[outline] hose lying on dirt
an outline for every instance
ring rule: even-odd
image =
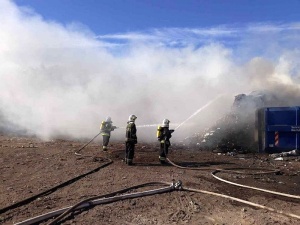
[[[17,224],[27,225],[35,223],[46,220],[55,216],[61,215],[53,221],[48,224],[55,224],[69,213],[77,210],[87,208],[99,204],[103,204],[126,199],[141,197],[150,195],[163,193],[175,190],[181,190],[203,193],[231,199],[240,202],[256,207],[266,209],[270,211],[282,214],[291,217],[295,218],[300,219],[300,216],[293,214],[280,211],[264,206],[244,200],[229,196],[217,193],[196,189],[190,188],[186,188],[182,189],[181,182],[174,183],[170,186],[166,188],[155,189],[148,191],[122,195],[118,196],[113,196],[122,193],[132,189],[149,185],[168,185],[168,183],[162,182],[153,182],[135,186],[128,188],[112,193],[100,196],[93,197],[82,201],[73,206],[68,207],[61,209],[45,214],[39,216],[31,219],[26,220]],[[217,172],[221,172],[243,174],[266,174],[275,173],[279,170],[273,170],[261,172],[252,173],[248,173],[237,171],[235,171],[239,169],[263,170],[258,168],[232,168],[228,169],[210,168],[197,168],[183,167],[176,164],[167,158],[168,162],[172,165],[179,168],[183,169],[198,170],[215,170],[212,174],[215,178],[227,183],[230,183],[241,187],[241,185],[231,182],[223,180],[215,175]],[[283,196],[290,197],[294,198],[295,196],[277,192],[274,192],[263,189],[247,186],[242,185],[243,187],[266,192],[274,194],[279,194]],[[78,153],[83,149],[97,137],[100,133],[97,134],[97,135],[81,148],[74,153],[77,155],[82,155]],[[112,163],[111,159],[109,162],[93,170],[95,172],[104,167]],[[30,201],[31,201],[42,195],[49,193],[49,189],[39,195],[33,199],[29,197]],[[4,212],[12,208],[8,207],[0,210],[1,214],[3,212],[1,210],[5,210]],[[68,185],[74,178],[69,181],[62,183]],[[14,204],[14,208],[20,206],[19,203]],[[90,174],[93,171],[90,171],[83,176]],[[83,175],[79,175],[80,179]],[[297,195],[296,198],[300,198]],[[61,185],[58,187],[63,187]]]
[[[148,186],[161,185],[165,186],[165,185],[169,186],[169,183],[159,182],[148,182],[150,183],[146,183],[134,186],[127,188],[111,193],[99,196],[95,196],[87,199],[85,199],[78,203],[73,206],[56,218],[56,219],[46,225],[51,225],[55,224],[64,217],[71,212],[75,211],[79,206],[87,202],[89,202],[96,199],[111,197],[115,195],[127,192],[127,191],[139,188]]]
[[[229,199],[246,204],[252,206],[259,208],[268,210],[268,211],[284,215],[290,217],[298,219],[300,219],[300,216],[295,214],[289,213],[288,213],[281,211],[265,206],[248,201],[230,196],[222,194],[211,192],[203,190],[191,188],[187,188],[185,187],[181,190],[186,191],[201,193],[212,195]]]
[[[78,180],[86,176],[96,172],[105,167],[113,163],[113,161],[109,159],[107,159],[108,161],[100,166],[88,172],[75,177],[64,182],[53,187],[35,195],[20,201],[1,209],[0,210],[0,214],[12,209],[16,208],[29,203],[42,196],[48,195],[59,189],[77,181]]]
[[[108,160],[108,162],[86,173],[80,175],[62,183],[44,191],[28,198],[22,200],[6,207],[1,209],[0,210],[0,214],[12,209],[16,208],[29,203],[42,196],[50,194],[57,190],[70,184],[88,175],[98,171],[102,168],[104,168],[114,162],[110,159],[104,158]],[[79,152],[83,149],[95,139],[100,133],[100,131],[98,134],[82,147],[75,152],[75,154],[80,155]]]
[[[292,195],[284,193],[272,191],[265,189],[258,188],[250,186],[238,184],[238,183],[228,181],[217,176],[216,177],[216,173],[220,172],[224,172],[222,171],[216,170],[211,173],[213,177],[223,182],[237,186],[250,189],[256,190],[277,195],[285,196],[286,197],[300,199],[300,196],[296,195]]]
[[[278,170],[273,170],[263,169],[266,171],[260,172],[254,172],[256,173],[251,172],[245,173],[247,172],[236,171],[239,170],[255,170],[262,171],[262,169],[260,168],[247,168],[243,167],[233,168],[212,168],[214,167],[208,168],[201,168],[189,167],[185,167],[178,165],[173,162],[168,158],[165,159],[172,165],[178,168],[183,169],[195,170],[210,171],[217,171],[227,173],[236,174],[253,175],[271,174],[281,172]]]
[[[176,182],[178,183],[172,183],[170,186],[170,183],[162,182],[155,182],[147,183],[124,189],[110,194],[98,196],[99,197],[92,197],[97,199],[89,201],[88,199],[81,202],[72,207],[67,207],[50,212],[21,222],[15,224],[18,225],[29,225],[40,222],[61,214],[65,212],[70,209],[72,209],[69,211],[72,211],[86,208],[100,204],[104,204],[113,202],[126,199],[130,199],[140,197],[152,195],[157,194],[164,193],[172,191],[177,190],[181,187],[181,181]],[[147,191],[128,194],[121,195],[112,197],[103,198],[103,196],[110,196],[113,194],[123,193],[124,192],[133,189],[133,188],[142,187],[149,185],[159,185],[168,185],[168,187],[161,188]],[[49,224],[53,224],[57,223],[57,221],[53,221]]]
[[[120,193],[126,190],[127,191],[134,188],[143,186],[148,185],[159,184],[164,185],[168,185],[168,183],[162,182],[153,182],[139,185],[129,188],[124,189],[110,194],[98,196],[100,199],[89,201],[85,200],[77,204],[72,207],[68,207],[64,208],[45,214],[17,223],[15,225],[29,225],[40,222],[61,214],[65,216],[64,212],[69,212],[81,209],[88,208],[100,204],[104,204],[122,200],[135,198],[164,193],[169,192],[176,190],[181,190],[191,192],[202,193],[216,196],[225,198],[255,207],[268,210],[268,211],[280,214],[297,219],[300,219],[300,216],[292,213],[288,213],[281,211],[265,206],[248,201],[230,196],[213,192],[197,189],[187,187],[183,187],[181,181],[176,182],[178,183],[173,183],[168,187],[157,189],[147,191],[121,195],[112,197],[108,197],[106,198],[102,196],[109,196],[113,194]],[[57,223],[59,220],[55,220],[48,224],[48,225]]]
[[[233,173],[244,174],[252,174],[252,175],[276,173],[280,171],[276,170],[272,170],[261,172],[251,173],[247,173],[233,170],[236,169],[242,169],[259,170],[263,170],[260,168],[231,168],[227,169],[211,168],[195,168],[185,167],[178,165],[173,162],[168,158],[167,157],[167,161],[172,165],[178,168],[184,169],[195,170],[213,170],[215,171],[211,172],[212,176],[217,179],[223,182],[224,182],[241,187],[260,191],[268,193],[287,197],[291,198],[300,199],[300,196],[296,195],[292,195],[284,193],[272,191],[268,190],[245,185],[243,185],[225,180],[216,176],[215,174],[219,172]],[[300,219],[300,216],[294,214],[288,213],[284,213],[286,212],[276,210],[271,208],[247,201],[233,197],[216,193],[206,191],[202,190],[187,188],[183,189],[186,190],[202,193],[210,194],[223,197],[232,199],[233,200],[241,202],[257,207],[269,210],[270,211],[278,213],[289,216],[295,218]]]
[[[104,158],[108,160],[108,162],[86,173],[80,175],[64,182],[49,189],[30,197],[22,200],[6,207],[0,209],[0,214],[12,209],[14,209],[23,205],[25,205],[44,195],[48,195],[59,189],[68,185],[86,176],[96,172],[114,162],[110,159]],[[80,155],[79,152],[92,142],[100,133],[100,132],[87,143],[75,152],[75,154]]]
[[[238,171],[235,170],[246,170],[244,169],[251,170],[257,170],[262,171],[262,169],[260,168],[230,168],[226,169],[214,168],[198,168],[184,167],[176,164],[169,159],[167,157],[167,161],[172,165],[178,168],[184,169],[195,170],[214,170],[211,173],[213,177],[223,182],[225,182],[233,185],[238,186],[245,188],[256,190],[282,196],[293,198],[300,199],[300,196],[296,195],[292,195],[284,193],[272,191],[265,189],[258,188],[250,186],[244,185],[243,185],[225,180],[216,176],[215,174],[221,172],[230,173],[250,175],[257,175],[268,174],[277,173],[280,171],[278,170],[270,170],[261,172],[249,173]]]
[[[276,170],[271,170],[260,172],[252,173],[248,173],[239,171],[235,171],[235,170],[248,169],[253,170],[257,170],[261,171],[263,169],[259,168],[231,168],[227,169],[211,168],[193,168],[180,166],[176,164],[169,159],[167,157],[168,162],[172,165],[178,168],[184,169],[195,170],[213,170],[215,171],[211,172],[212,176],[217,179],[223,182],[231,184],[237,186],[250,189],[256,190],[264,192],[282,196],[298,199],[300,199],[300,196],[296,195],[292,195],[284,193],[272,191],[265,189],[258,188],[250,186],[238,184],[238,183],[228,181],[218,177],[214,174],[216,174],[220,172],[230,173],[245,174],[257,175],[266,174],[276,173],[280,171]]]
[[[6,207],[1,209],[0,210],[0,214],[12,209],[16,208],[29,203],[42,196],[50,194],[57,190],[70,184],[88,175],[98,171],[102,168],[103,168],[109,165],[114,162],[110,159],[106,158],[104,158],[108,160],[108,162],[86,173],[80,175],[76,177],[64,182],[49,189],[30,197],[22,200]],[[78,153],[82,150],[96,138],[101,132],[100,132],[87,143],[75,152],[76,155],[82,155]]]

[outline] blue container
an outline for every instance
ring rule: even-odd
[[[262,108],[257,111],[256,124],[258,138],[259,152],[275,153],[288,151],[296,149],[299,149],[300,133],[300,106],[296,106],[294,107],[278,107]]]

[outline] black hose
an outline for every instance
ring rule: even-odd
[[[52,217],[60,215],[60,214],[65,216],[68,213],[77,210],[84,209],[100,204],[104,204],[127,199],[140,197],[164,193],[176,190],[180,190],[185,191],[194,192],[212,195],[225,198],[246,204],[252,206],[259,208],[268,210],[268,211],[280,214],[297,219],[300,219],[300,216],[292,213],[288,213],[278,210],[262,205],[258,204],[245,200],[222,194],[203,190],[186,187],[183,187],[181,180],[176,183],[173,182],[169,187],[151,190],[149,191],[140,192],[129,194],[121,195],[110,197],[109,196],[124,192],[129,190],[135,188],[151,185],[168,185],[168,183],[162,182],[152,182],[139,185],[128,188],[112,193],[95,197],[88,199],[84,200],[72,207],[67,207],[45,214],[17,223],[17,225],[29,225],[44,221]],[[52,225],[57,223],[59,218],[63,218],[58,216],[55,220],[47,225],[53,224]],[[95,199],[97,200],[90,200]]]
[[[84,177],[100,170],[100,169],[105,167],[113,163],[113,161],[109,159],[109,162],[106,163],[86,173],[80,175],[76,177],[64,182],[49,189],[30,197],[15,203],[4,208],[0,209],[0,214],[1,214],[7,211],[24,205],[29,203],[42,196],[50,194],[57,190],[70,184]]]
[[[112,160],[108,159],[110,161],[86,173],[80,175],[76,177],[62,183],[51,188],[40,193],[25,199],[8,206],[1,209],[0,210],[0,214],[1,214],[7,211],[21,206],[29,203],[33,201],[39,197],[50,194],[57,190],[70,184],[88,175],[98,171],[102,168],[103,168],[109,165],[114,162]],[[83,149],[95,139],[101,132],[100,132],[86,144],[74,153],[80,152]]]
[[[75,155],[77,153],[78,155],[81,150],[82,150],[93,141],[96,137],[100,135],[101,132],[100,132],[87,143],[79,149],[76,151],[75,150]]]

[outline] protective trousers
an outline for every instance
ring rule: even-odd
[[[168,142],[161,142],[160,145],[160,153],[159,158],[161,162],[165,162],[168,152],[168,147],[169,149],[170,143]]]
[[[107,147],[109,143],[110,136],[103,135],[103,149],[104,151],[107,150]]]
[[[125,160],[126,164],[131,165],[133,160],[135,147],[135,143],[131,141],[127,141],[126,144],[125,156]]]

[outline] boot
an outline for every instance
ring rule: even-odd
[[[132,159],[127,159],[127,165],[131,166],[132,165],[133,165]]]
[[[166,164],[166,158],[165,157],[159,156],[159,160],[161,164]]]

